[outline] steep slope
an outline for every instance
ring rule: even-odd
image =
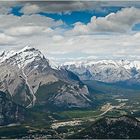
[[[65,63],[62,67],[72,71],[79,76],[81,80],[95,80],[103,82],[112,83],[120,82],[121,81],[125,81],[133,83],[140,83],[140,61],[136,61],[118,60],[102,60],[98,61],[92,60],[94,61],[90,60],[92,61],[84,61],[72,62],[74,63],[69,62]]]
[[[121,116],[123,117],[115,118],[104,118],[99,120],[90,126],[91,127],[86,128],[77,134],[75,134],[72,136],[70,136],[70,138],[87,139],[139,139],[140,137],[140,122],[134,118],[127,116]]]
[[[5,93],[0,91],[0,126],[2,125],[6,125],[12,123],[16,123],[20,122],[24,120],[24,115],[25,111],[24,108],[23,108],[15,103],[11,100],[7,98]]]
[[[91,103],[89,96],[88,90],[75,74],[67,70],[61,69],[57,69],[52,68],[48,61],[40,51],[34,48],[28,46],[23,49],[17,52],[7,52],[9,53],[3,52],[0,56],[0,90],[6,93],[11,95],[12,99],[17,103],[26,107],[29,108],[35,105],[35,104],[44,105],[50,104],[56,106],[64,106],[69,108],[74,107],[89,107]],[[51,90],[47,88],[51,86]],[[42,89],[46,89],[42,91]],[[54,84],[57,83],[59,84]]]

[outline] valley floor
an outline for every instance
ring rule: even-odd
[[[79,132],[88,127],[95,122],[105,117],[114,117],[118,116],[129,115],[134,116],[134,115],[131,110],[129,111],[127,110],[131,107],[127,105],[128,103],[129,102],[123,99],[119,99],[113,104],[114,103],[108,101],[100,106],[93,110],[72,110],[68,111],[56,112],[46,114],[42,113],[34,113],[34,111],[32,115],[33,119],[28,122],[21,124],[12,124],[7,126],[1,127],[0,128],[0,138],[49,138],[66,138]],[[44,115],[49,118],[44,119]]]
[[[127,115],[135,118],[139,120],[140,118],[140,90],[136,90],[128,89],[125,90],[121,88],[102,84],[100,84],[100,90],[104,88],[104,93],[97,93],[93,92],[93,102],[94,107],[91,109],[77,109],[64,111],[46,112],[40,111],[39,112],[40,108],[29,109],[29,113],[27,112],[26,120],[22,123],[13,124],[6,126],[0,127],[0,138],[4,139],[5,138],[27,138],[25,139],[34,138],[68,138],[77,134],[89,127],[93,124],[107,117],[111,118],[114,117],[126,116]],[[98,83],[94,83],[94,87],[93,88],[97,90],[99,89]]]

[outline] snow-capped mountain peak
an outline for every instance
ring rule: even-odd
[[[86,61],[70,62],[65,63],[62,67],[64,67],[72,71],[78,75],[81,79],[82,80],[89,80],[91,79],[104,82],[115,82],[128,80],[137,78],[138,80],[140,76],[140,61],[136,60],[135,61],[123,60],[87,60]]]
[[[36,98],[41,94],[42,96],[44,93],[41,89],[45,87],[45,92],[46,96],[44,94],[44,96],[41,100],[42,103],[46,102],[45,104],[49,101],[51,103],[57,106],[60,105],[66,106],[66,104],[75,107],[75,106],[80,107],[85,107],[90,106],[90,102],[89,93],[87,89],[79,79],[76,75],[71,72],[67,71],[63,69],[58,69],[56,70],[55,64],[46,59],[42,53],[37,49],[27,46],[21,50],[16,52],[17,51],[3,52],[0,56],[0,62],[1,60],[0,67],[1,67],[0,72],[0,83],[1,81],[0,90],[7,93],[12,96],[17,103],[23,105],[28,108],[32,107],[36,103],[40,102],[40,98]],[[55,93],[50,98],[46,101],[46,97],[49,93]]]
[[[99,64],[98,65],[106,66],[104,65],[110,66],[108,65],[118,67],[123,67],[127,69],[131,69],[135,67],[136,69],[140,69],[140,61],[136,60],[135,61],[123,60],[85,60],[83,61],[78,61],[66,62],[61,66],[72,66],[72,65],[76,67],[86,67],[84,68],[89,67]]]
[[[26,46],[19,51],[23,52],[26,51],[35,50],[35,48],[28,45]]]
[[[25,47],[19,51],[15,51],[11,50],[13,51],[3,52],[0,56],[0,63],[8,62],[9,63],[12,65],[18,65],[19,68],[25,66],[29,63],[30,63],[35,60],[39,60],[45,58],[44,56],[39,50],[29,46],[27,46]]]

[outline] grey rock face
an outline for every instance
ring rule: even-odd
[[[58,104],[62,106],[66,103],[68,104],[72,104],[72,106],[79,107],[79,106],[84,107],[90,106],[89,101],[90,103],[89,94],[87,89],[75,74],[67,70],[61,69],[53,69],[48,61],[39,50],[29,47],[25,47],[25,48],[18,52],[3,53],[0,57],[0,90],[10,95],[13,100],[17,103],[28,108],[29,108],[35,105],[37,100],[36,94],[37,92],[38,94],[41,86],[49,86],[57,82],[61,82],[62,86],[54,87],[56,88],[55,93],[51,91],[49,92],[53,95],[59,94],[55,97],[51,96],[51,99],[47,99],[53,101],[54,104]],[[68,88],[62,89],[66,86],[65,85],[69,86],[69,90],[67,90]],[[39,98],[40,94],[39,94],[37,95]],[[44,93],[49,91],[44,91]],[[77,87],[76,89],[73,87]],[[44,95],[44,97],[46,96],[48,95]]]
[[[89,99],[88,95],[88,91],[86,87],[84,87],[79,90],[79,87],[76,87],[75,85],[75,87],[71,85],[64,85],[59,89],[58,94],[56,94],[49,99],[50,102],[56,106],[66,108],[71,108],[76,107],[81,108],[90,107],[90,103],[93,102]]]

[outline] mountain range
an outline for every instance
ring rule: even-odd
[[[47,108],[51,109],[56,108],[64,109],[71,108],[86,108],[91,106],[91,101],[88,89],[74,73],[70,71],[61,68],[59,69],[54,69],[50,64],[49,60],[46,58],[44,56],[40,51],[34,48],[28,46],[19,51],[16,51],[2,52],[0,56],[0,91],[4,93],[6,96],[5,98],[12,101],[12,102],[25,108],[31,108],[35,106],[41,106],[46,109]],[[1,110],[4,110],[3,106]],[[2,113],[1,114],[3,117]]]
[[[64,63],[61,67],[65,68],[73,72],[77,75],[78,75],[81,80],[94,80],[107,83],[124,83],[128,85],[135,84],[140,84],[140,61],[136,60],[138,61],[118,60],[89,60],[85,61],[78,61],[68,62]]]
[[[32,47],[27,46],[19,51],[5,51],[0,54],[0,125],[3,134],[4,131],[2,126],[7,127],[11,134],[12,134],[13,130],[8,128],[10,124],[15,126],[15,128],[22,127],[30,131],[26,134],[28,139],[33,134],[30,130],[33,122],[38,126],[44,127],[45,124],[57,136],[61,136],[50,127],[50,123],[64,119],[65,122],[69,118],[69,111],[82,110],[82,113],[87,110],[91,110],[90,113],[95,113],[95,117],[102,116],[96,114],[100,113],[103,105],[107,102],[111,102],[110,105],[114,102],[120,106],[120,102],[113,100],[115,96],[122,98],[121,90],[117,90],[118,86],[114,87],[114,83],[116,85],[122,84],[124,86],[140,85],[140,61],[112,60],[103,60],[97,61],[93,60],[89,61],[83,61],[67,62],[61,65],[56,66],[54,62],[51,61],[46,57],[37,49]],[[108,118],[104,117],[94,122],[90,122],[86,125],[86,119],[85,124],[81,125],[81,130],[73,134],[69,133],[65,138],[139,138],[140,122],[134,118],[128,116],[124,116],[115,118]],[[42,130],[35,130],[37,135],[42,135]],[[111,112],[110,107],[103,113]],[[121,89],[124,93],[124,94],[130,90]],[[43,135],[47,135],[46,127]],[[66,113],[68,113],[68,118],[64,115]],[[128,104],[125,109],[130,106],[128,101]],[[135,90],[132,90],[133,97]],[[111,91],[116,90],[116,93]],[[72,118],[73,121],[76,118]],[[65,130],[63,134],[65,135]]]

